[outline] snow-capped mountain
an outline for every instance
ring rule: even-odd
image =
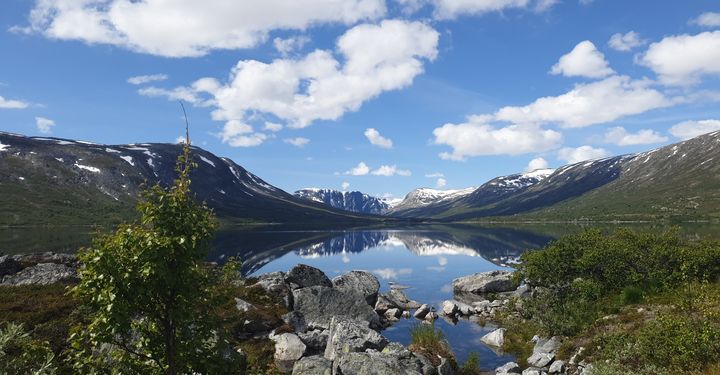
[[[329,189],[309,188],[299,190],[294,193],[295,196],[304,199],[322,203],[335,208],[358,213],[379,214],[383,214],[395,205],[399,201],[391,199],[374,197],[358,191],[341,191]]]

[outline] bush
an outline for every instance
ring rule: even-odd
[[[436,366],[440,364],[439,356],[450,360],[454,368],[457,368],[451,349],[441,330],[437,329],[433,324],[419,324],[410,329],[411,337],[411,341],[410,350],[423,355],[431,361]]]
[[[25,329],[23,325],[10,322],[3,325],[0,329],[0,374],[23,374],[46,375],[56,374],[56,370],[54,362],[55,356],[47,343],[33,340],[30,335]]]
[[[480,358],[478,352],[471,352],[468,357],[464,364],[460,367],[459,372],[460,375],[473,375],[480,374],[479,366],[480,364]]]
[[[628,287],[624,288],[622,293],[623,303],[626,305],[637,304],[643,301],[643,292],[640,288],[632,286]]]

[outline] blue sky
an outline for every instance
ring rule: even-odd
[[[720,5],[717,1],[503,0],[344,0],[203,1],[198,7],[157,0],[5,0],[0,7],[0,130],[32,135],[80,139],[103,143],[174,142],[183,132],[178,98],[187,102],[194,143],[218,155],[227,156],[269,182],[288,191],[314,186],[402,196],[416,187],[461,188],[478,185],[496,176],[606,156],[641,151],[720,129]]]

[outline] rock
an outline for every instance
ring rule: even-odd
[[[285,333],[271,337],[275,342],[275,352],[274,357],[275,363],[279,370],[284,373],[291,372],[296,361],[302,357],[306,349],[306,346],[297,335],[289,333]]]
[[[265,290],[267,294],[281,302],[289,309],[292,310],[293,306],[293,296],[289,287],[285,282],[285,272],[271,272],[258,276],[258,281],[255,285],[259,286]]]
[[[328,339],[324,354],[325,359],[334,360],[344,353],[363,352],[369,349],[382,350],[388,343],[387,339],[368,327],[367,322],[362,322],[354,320],[337,320],[333,319],[328,330]]]
[[[533,353],[555,353],[559,349],[562,344],[561,338],[557,336],[553,336],[553,337],[549,339],[538,338],[535,342],[536,343],[533,349]]]
[[[522,375],[544,375],[547,373],[546,372],[539,368],[535,367],[530,367],[522,371]]]
[[[466,316],[475,313],[476,310],[474,306],[469,305],[465,303],[460,302],[456,302],[456,304],[458,308],[458,312],[461,314]]]
[[[333,279],[332,282],[334,288],[346,291],[353,291],[360,292],[365,298],[368,304],[374,307],[377,301],[380,284],[377,278],[371,273],[364,271],[358,271],[354,270]]]
[[[500,348],[504,345],[504,336],[505,328],[499,328],[485,335],[480,340],[487,345]]]
[[[529,357],[527,361],[530,366],[539,367],[544,367],[551,363],[555,356],[551,353],[535,353]]]
[[[398,320],[400,317],[402,313],[398,308],[392,308],[387,310],[384,314],[385,318],[389,320]]]
[[[523,284],[519,286],[518,287],[513,293],[514,296],[523,298],[528,297],[530,297],[531,291],[530,286],[526,284]]]
[[[565,370],[565,362],[561,360],[553,361],[549,368],[548,372],[551,374],[560,374],[564,372]]]
[[[333,363],[334,369],[333,374],[352,375],[417,375],[432,374],[431,370],[427,369],[421,359],[408,351],[400,354],[370,351],[361,353],[346,353]]]
[[[501,307],[503,306],[503,302],[500,300],[493,300],[490,304],[490,308],[496,308]]]
[[[306,346],[306,353],[319,354],[323,354],[325,349],[327,345],[328,337],[328,332],[321,330],[312,330],[305,332],[297,333],[298,336],[303,342]]]
[[[294,284],[298,286],[291,289],[296,289],[315,286],[333,287],[333,284],[329,278],[319,269],[303,264],[298,264],[291,269],[285,276],[285,282],[289,284]]]
[[[0,281],[2,281],[3,277],[7,275],[11,275],[16,273],[22,270],[22,265],[16,260],[8,255],[0,256]]]
[[[587,366],[583,368],[580,372],[580,375],[590,375],[593,373],[594,367],[592,364],[588,364]]]
[[[439,366],[437,367],[438,375],[454,375],[454,372],[452,367],[449,361],[445,358],[441,358],[441,361]]]
[[[438,314],[433,311],[432,311],[427,314],[426,313],[425,319],[426,321],[430,321],[431,322],[439,318]]]
[[[401,289],[392,288],[388,293],[384,295],[394,306],[391,307],[398,307],[404,310],[418,309],[421,305],[417,302],[409,299]]]
[[[332,361],[325,359],[323,356],[317,355],[315,356],[304,357],[294,364],[292,371],[292,375],[332,375]]]
[[[76,267],[78,262],[76,255],[64,253],[45,252],[41,253],[22,254],[11,256],[14,260],[22,264],[29,265],[35,265],[41,263],[46,263],[63,264],[69,266]]]
[[[366,302],[363,296],[357,293],[347,291],[343,291],[321,286],[313,286],[294,290],[293,292],[294,306],[294,311],[301,313],[304,318],[308,328],[318,328],[327,329],[333,317],[340,319],[361,320],[369,323],[372,328],[380,328],[380,323],[379,316]]]
[[[459,278],[453,280],[453,288],[456,293],[471,293],[475,294],[507,292],[515,290],[516,286],[512,279],[512,271],[495,270],[494,271],[479,273]]]
[[[304,316],[300,313],[296,311],[292,311],[281,316],[282,320],[287,324],[293,327],[296,332],[305,332],[307,329],[307,325]]]
[[[484,301],[479,301],[471,303],[474,308],[475,306],[475,311],[478,313],[484,312],[489,310],[491,302],[487,300],[482,300]]]
[[[447,300],[442,303],[442,310],[445,315],[453,316],[454,315],[458,312],[458,307],[456,303],[452,301]]]
[[[238,310],[242,312],[246,312],[255,307],[251,304],[239,298],[235,298],[236,306],[237,310]]]
[[[521,372],[520,367],[517,363],[513,362],[509,362],[502,366],[498,367],[495,371],[497,375],[501,375],[518,374]]]
[[[402,311],[401,316],[401,317],[405,319],[409,319],[410,318],[410,314],[409,311],[405,310],[406,311]]]
[[[388,299],[385,295],[379,295],[375,305],[373,309],[379,313],[383,313],[386,311],[391,308],[396,308],[400,307],[398,306],[393,302]]]
[[[426,304],[422,304],[414,313],[414,317],[418,319],[424,319],[427,314],[431,311],[430,307]]]
[[[576,365],[578,361],[578,357],[582,355],[585,349],[584,347],[579,347],[576,353],[570,358],[569,363],[569,364],[574,365]]]
[[[39,263],[34,266],[28,267],[14,274],[5,276],[2,282],[3,285],[47,285],[62,282],[76,282],[79,280],[77,275],[76,268],[68,266],[64,264],[48,263]]]

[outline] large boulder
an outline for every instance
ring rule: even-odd
[[[311,330],[311,331],[296,333],[299,337],[307,347],[306,352],[307,354],[309,352],[313,354],[323,354],[327,346],[329,332],[326,330]]]
[[[430,307],[426,304],[422,304],[416,311],[415,310],[414,317],[421,320],[425,318],[427,314],[431,311]]]
[[[378,298],[378,292],[380,287],[380,283],[374,275],[369,272],[355,270],[334,278],[332,281],[333,286],[337,289],[345,291],[355,291],[361,293],[365,298],[367,302],[370,306],[375,306]]]
[[[437,371],[426,363],[419,357],[408,351],[400,352],[386,353],[373,351],[358,353],[346,353],[333,363],[335,374],[350,375],[422,375],[437,374]]]
[[[510,271],[497,270],[493,271],[479,273],[459,278],[453,280],[453,288],[456,293],[470,293],[475,294],[492,293],[509,292],[515,290],[516,286],[512,279],[513,273]]]
[[[0,282],[4,276],[14,274],[22,270],[22,265],[16,260],[8,255],[0,256]]]
[[[265,292],[277,301],[283,303],[288,309],[292,309],[293,305],[293,298],[292,293],[289,287],[285,282],[285,272],[272,272],[258,276],[255,286],[258,286],[265,290]]]
[[[291,269],[285,276],[285,282],[289,284],[293,289],[315,286],[333,287],[333,284],[329,278],[319,269],[303,264],[298,264]]]
[[[363,295],[349,291],[344,291],[322,286],[313,286],[294,290],[293,292],[294,306],[294,311],[303,315],[308,329],[317,328],[327,329],[333,317],[340,319],[358,320],[368,322],[371,328],[378,328],[381,326],[379,316],[367,303]]]
[[[328,330],[328,334],[327,345],[324,353],[325,359],[334,360],[345,353],[358,352],[363,352],[369,349],[382,350],[388,343],[387,339],[369,327],[367,323],[353,320],[337,320],[333,319]]]
[[[295,363],[297,361],[302,357],[306,349],[306,346],[297,335],[290,333],[284,333],[272,337],[272,340],[275,341],[275,350],[274,357],[275,363],[279,370],[284,373],[288,373],[292,371]]]
[[[546,366],[550,364],[553,360],[555,356],[553,353],[534,353],[527,359],[527,363],[531,366],[541,368]]]
[[[397,307],[406,310],[416,309],[420,307],[419,303],[413,300],[410,300],[401,289],[397,288],[391,288],[389,292],[384,295],[385,299],[389,301],[392,306],[390,307]]]
[[[43,253],[19,254],[12,257],[15,260],[25,265],[34,265],[42,263],[47,263],[64,264],[68,266],[76,266],[78,261],[76,255],[73,254],[63,253],[45,252]]]
[[[14,274],[5,276],[2,282],[3,285],[47,285],[62,282],[74,282],[78,281],[77,271],[76,268],[68,266],[64,264],[48,263],[40,263],[22,270]]]
[[[304,357],[294,364],[292,372],[293,375],[332,375],[332,361],[325,359],[323,356],[317,355],[315,356]]]
[[[481,337],[481,341],[487,345],[495,347],[500,348],[504,345],[504,336],[505,328],[499,328]]]
[[[453,316],[457,313],[459,309],[457,304],[453,301],[447,300],[442,303],[442,310],[445,315]]]
[[[536,340],[535,345],[533,349],[533,353],[555,353],[559,349],[562,344],[561,338],[557,336],[553,336],[553,337],[549,339],[539,338]]]

